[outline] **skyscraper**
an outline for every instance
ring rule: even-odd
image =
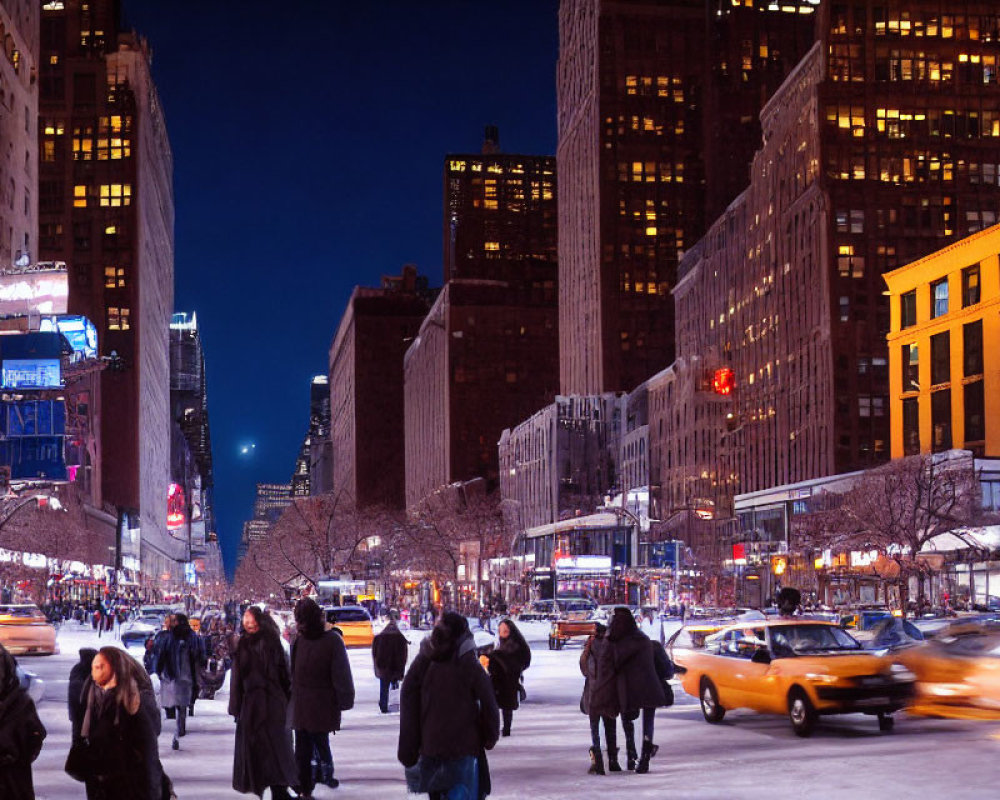
[[[102,435],[104,500],[140,512],[144,571],[149,575],[179,577],[178,560],[185,558],[185,547],[167,534],[166,525],[170,459],[169,324],[173,301],[173,214],[172,157],[162,110],[150,73],[150,51],[145,41],[121,29],[118,0],[63,0],[42,5],[40,85],[40,171],[39,204],[41,258],[66,261],[70,274],[69,312],[87,316],[97,325],[102,355],[118,355],[121,369],[104,371],[102,393]]]
[[[563,0],[560,6],[560,50],[558,92],[560,382],[563,395],[630,390],[673,362],[674,342],[672,291],[679,261],[704,232],[709,209],[721,209],[749,182],[749,159],[759,141],[756,113],[812,42],[816,0],[790,0],[779,5],[696,0]]]

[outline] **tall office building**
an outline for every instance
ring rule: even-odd
[[[38,88],[36,78],[39,55],[39,3],[32,0],[5,0],[0,7],[0,23],[4,31],[4,47],[0,59],[0,78],[2,82],[4,111],[0,116],[0,139],[4,144],[4,157],[0,162],[0,269],[29,265],[38,260],[38,137]]]
[[[444,282],[456,279],[504,280],[527,301],[552,304],[556,303],[557,255],[556,166],[554,157],[507,154],[500,152],[499,131],[494,125],[486,128],[482,154],[446,155],[444,173]]]
[[[42,4],[39,125],[40,179],[39,192],[40,256],[45,259],[66,261],[70,272],[69,312],[86,316],[96,324],[102,355],[117,354],[119,369],[104,371],[101,398],[104,500],[140,512],[144,569],[148,576],[180,577],[178,561],[185,558],[185,545],[167,534],[166,525],[170,462],[169,329],[173,300],[173,221],[172,156],[162,110],[150,73],[150,49],[143,39],[121,30],[118,0],[59,0]]]
[[[686,502],[684,484],[697,476],[710,478],[710,489],[732,495],[868,467],[890,456],[889,417],[888,310],[883,274],[993,223],[1000,208],[1000,85],[998,75],[1000,11],[993,2],[958,3],[944,16],[938,2],[899,1],[823,5],[820,40],[761,113],[764,141],[753,165],[751,185],[725,212],[683,262],[676,297],[679,362],[732,373],[728,404],[712,402],[713,429],[691,438],[692,427],[674,431],[662,454],[675,460],[660,471],[674,481],[672,497]],[[697,402],[698,379],[664,412],[679,418]],[[706,414],[689,415],[704,427]]]
[[[355,287],[329,350],[329,377],[332,459],[332,491],[345,502],[360,507],[379,504],[402,509],[404,500],[404,467],[400,455],[403,451],[404,431],[403,357],[418,331],[432,299],[425,280],[412,265],[406,265],[400,277],[385,278],[380,288]]]
[[[675,354],[672,296],[679,260],[705,231],[708,212],[722,208],[749,182],[748,163],[759,140],[756,113],[812,43],[817,0],[789,0],[780,4],[706,0],[565,0],[560,4],[558,86],[560,383],[562,394],[593,394],[608,391],[629,391],[671,363]]]

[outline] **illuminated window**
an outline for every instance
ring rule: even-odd
[[[488,241],[484,243],[484,249],[487,251],[499,251],[500,247],[499,242],[492,241]]]
[[[44,140],[42,148],[42,160],[45,162],[51,162],[55,161],[55,142],[51,140]]]
[[[88,161],[92,160],[93,154],[93,128],[90,126],[75,126],[73,130],[73,156],[75,161]]]
[[[451,160],[449,163],[449,167],[450,171],[455,172],[461,172],[465,170],[466,166],[466,162],[463,160]]]
[[[43,124],[43,130],[44,134],[49,136],[56,135],[63,135],[65,131],[64,123],[60,120],[46,120]]]
[[[962,270],[962,302],[963,308],[979,303],[981,295],[980,290],[980,268],[978,264]]]
[[[77,208],[83,208],[87,207],[87,189],[86,185],[74,185],[74,197],[73,206]]]
[[[131,184],[106,184],[100,186],[100,206],[105,207],[112,207],[129,206],[131,203]]]
[[[115,330],[126,331],[130,329],[130,309],[126,308],[108,307],[108,330]]]
[[[59,61],[59,54],[51,54],[49,57],[49,64],[55,66],[53,65],[58,65]]]
[[[113,289],[114,288],[124,288],[126,284],[125,277],[125,271],[123,267],[106,266],[104,270],[105,278],[105,288]]]

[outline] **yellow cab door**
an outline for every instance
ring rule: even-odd
[[[759,711],[767,710],[769,696],[773,690],[774,679],[771,675],[770,664],[754,657],[756,653],[767,653],[766,636],[764,628],[747,627],[732,631],[735,635],[733,655],[735,664],[732,673],[735,695],[740,706]]]
[[[742,637],[742,631],[735,629],[726,632],[719,643],[718,656],[712,659],[712,665],[706,673],[716,686],[721,704],[727,709],[745,706],[745,689],[744,685],[745,667],[744,661],[739,651],[739,642]]]

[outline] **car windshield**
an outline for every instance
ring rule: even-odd
[[[847,633],[835,625],[783,625],[771,627],[770,631],[772,652],[776,658],[789,657],[806,653],[861,650],[863,646]]]
[[[30,605],[6,605],[0,607],[0,616],[5,616],[17,618],[33,618],[43,616],[41,612],[36,606]]]
[[[162,620],[156,616],[144,616],[137,619],[136,622],[147,625],[159,626],[162,624]]]
[[[357,622],[368,622],[370,619],[369,615],[363,609],[339,608],[328,610],[327,617],[328,621],[332,623]]]
[[[561,601],[561,604],[566,611],[589,611],[595,608],[595,605],[590,601],[584,599],[582,600],[575,600]]]

